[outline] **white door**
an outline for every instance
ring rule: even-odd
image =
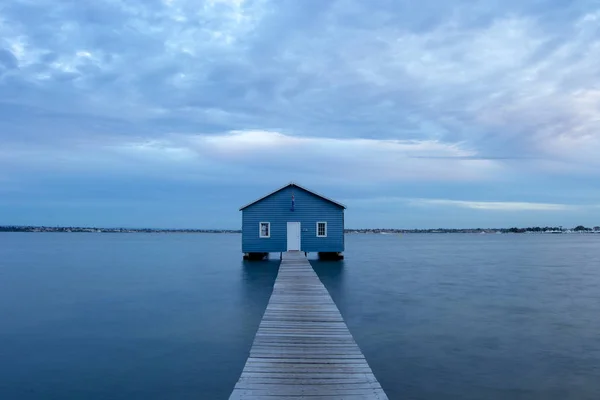
[[[290,251],[296,250],[300,250],[300,237],[301,239],[300,230],[300,222],[287,222],[287,250]]]

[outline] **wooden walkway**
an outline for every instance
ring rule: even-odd
[[[305,399],[342,399],[346,400],[371,399],[388,399],[348,329],[338,309],[303,253],[297,252],[284,253],[271,298],[261,322],[244,369],[229,399],[282,399],[286,400]]]

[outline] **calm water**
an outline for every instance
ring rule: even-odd
[[[242,263],[239,235],[114,234],[27,234],[0,233],[0,399],[226,399],[240,374],[276,277],[278,262]],[[600,399],[600,235],[451,235],[347,235],[346,261],[334,263],[312,261],[315,268],[332,295],[379,380],[391,399]]]

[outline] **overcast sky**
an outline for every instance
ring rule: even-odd
[[[141,1],[5,0],[0,6],[0,224],[77,225],[182,228],[240,228],[239,207],[293,180],[347,205],[346,227],[498,227],[544,225],[600,225],[600,5],[599,1],[483,0],[368,0],[145,0]]]

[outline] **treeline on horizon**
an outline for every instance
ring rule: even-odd
[[[74,227],[31,226],[16,226],[0,226],[0,232],[99,232],[124,233],[131,232],[150,233],[154,232],[169,233],[241,233],[241,230],[209,229],[164,229],[142,228],[109,228],[87,227]]]
[[[520,228],[516,227],[506,228],[446,228],[424,229],[373,229],[369,228],[359,229],[345,229],[345,233],[472,233],[489,232],[512,233],[517,233],[536,232],[540,233],[545,232],[566,232],[570,231],[579,232],[600,232],[600,226],[589,228],[582,225],[579,225],[573,228],[553,227],[532,227]]]
[[[596,226],[592,228],[586,227],[581,224],[573,228],[567,229],[561,226],[555,227],[532,227],[520,228],[516,227],[506,228],[481,228],[449,229],[445,228],[429,229],[406,229],[382,228],[345,229],[344,233],[472,233],[489,232],[512,233],[524,233],[531,232],[535,233],[572,231],[577,232],[600,232],[600,226]],[[0,232],[91,232],[124,233],[133,232],[148,233],[241,233],[241,230],[219,229],[164,229],[142,228],[108,228],[86,227],[61,227],[39,226],[22,226],[10,225],[8,226],[0,226]]]

